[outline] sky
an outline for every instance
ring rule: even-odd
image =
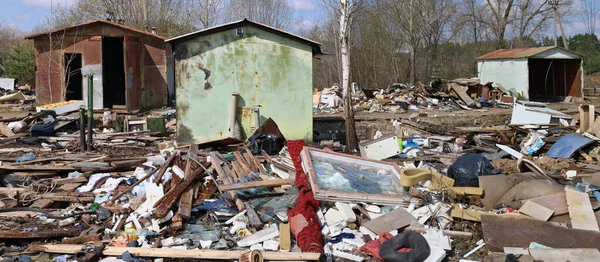
[[[22,33],[27,33],[34,29],[34,27],[44,22],[46,18],[51,14],[51,6],[59,4],[62,6],[71,5],[78,0],[1,0],[3,5],[0,11],[0,19],[5,23],[15,25]],[[296,11],[295,18],[294,32],[303,29],[312,28],[316,22],[319,11],[319,5],[315,4],[317,0],[289,0]]]
[[[0,18],[4,23],[11,24],[17,27],[21,32],[26,33],[30,32],[35,26],[41,24],[51,14],[51,4],[70,5],[78,0],[1,0],[3,5],[0,11]],[[321,14],[321,7],[318,3],[319,0],[282,0],[285,1],[290,1],[296,11],[295,24],[292,30],[296,32],[312,28],[318,21]],[[569,20],[565,27],[565,34],[572,35],[585,32],[585,28],[582,22],[581,23],[577,17],[567,19]],[[598,26],[596,34],[600,34],[600,20]]]

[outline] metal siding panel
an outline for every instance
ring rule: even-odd
[[[143,68],[142,105],[143,108],[152,108],[166,106],[168,97],[167,82],[166,53],[165,49],[167,45],[161,41],[150,41],[153,39],[143,38],[143,55],[142,64]]]
[[[234,29],[191,39],[175,44],[175,80],[178,116],[178,141],[185,142],[194,141],[198,143],[212,141],[229,137],[228,122],[228,108],[232,91],[241,94],[237,104],[238,119],[241,123],[244,133],[248,134],[253,130],[250,109],[253,105],[260,105],[261,122],[270,117],[276,122],[287,139],[312,139],[312,47],[250,26],[244,27],[245,36],[241,38],[236,36]]]
[[[478,67],[479,77],[482,83],[495,82],[502,84],[506,89],[514,89],[518,92],[523,94],[524,97],[528,97],[529,88],[528,67],[528,59],[523,59],[489,60],[478,62]]]
[[[127,107],[128,111],[140,109],[142,104],[141,97],[142,99],[141,92],[142,85],[141,78],[141,72],[140,68],[141,64],[140,57],[141,59],[141,45],[138,37],[125,36],[124,40],[125,64],[126,99]]]

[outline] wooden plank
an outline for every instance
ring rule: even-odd
[[[526,218],[520,218],[515,216],[495,215],[483,215],[481,218],[484,240],[489,251],[502,252],[504,247],[528,247],[531,242],[535,242],[555,248],[600,248],[600,232],[596,231],[569,228],[549,222]]]
[[[53,177],[57,175],[57,172],[51,171],[33,171],[31,172],[13,172],[13,175],[18,176],[34,176],[42,178],[46,178]]]
[[[559,249],[551,248],[530,248],[529,253],[535,260],[535,261],[554,262],[575,261],[580,262],[595,262],[600,261],[600,251],[597,249],[588,248],[586,249],[564,248]]]
[[[152,214],[152,217],[158,219],[163,218],[169,211],[183,192],[196,180],[200,178],[204,171],[203,169],[198,169],[193,172],[190,176],[186,178],[180,183],[177,186],[173,188],[160,199],[156,203],[154,206],[155,208]],[[207,168],[209,164],[206,164]]]
[[[239,179],[249,174],[245,171],[243,169],[238,161],[234,160],[232,162],[231,160],[232,168],[232,175],[234,178],[235,179]]]
[[[565,190],[568,207],[571,220],[572,227],[576,229],[582,229],[598,231],[600,230],[595,216],[591,204],[588,194],[580,192],[566,188]]]
[[[242,254],[247,252],[247,250],[226,250],[198,249],[187,250],[183,249],[155,248],[116,247],[109,246],[104,248],[101,255],[108,256],[120,256],[126,251],[137,257],[149,257],[153,258],[158,257],[181,258],[204,259],[215,259],[238,260]],[[281,261],[297,261],[299,260],[318,261],[322,254],[318,253],[291,252],[265,251],[260,253],[262,253],[264,260]],[[81,245],[51,244],[33,244],[29,246],[29,251],[36,252],[41,252],[63,254],[75,254],[81,251]]]
[[[216,171],[219,176],[221,181],[225,184],[230,184],[233,178],[229,175],[232,173],[229,169],[226,164],[222,167],[221,166],[222,161],[220,160],[222,159],[221,155],[217,152],[212,151],[214,152],[210,152],[210,156],[212,166],[214,166]],[[240,212],[246,209],[245,208],[245,207],[240,199],[237,198],[235,191],[229,191],[226,193],[229,193],[235,202],[236,206]]]
[[[246,175],[247,175],[254,172],[249,166],[245,159],[244,158],[238,151],[234,151],[233,154],[236,160],[237,160],[245,174]]]
[[[258,171],[261,175],[265,175],[262,167],[259,160],[253,155],[251,151],[248,147],[244,145],[244,149],[246,153],[245,155],[249,158],[253,166],[255,167],[254,170]]]
[[[381,234],[408,226],[411,222],[417,220],[413,215],[402,208],[398,208],[375,219],[366,222],[362,225],[377,234]]]
[[[475,187],[450,187],[450,190],[456,194],[461,195],[475,195],[482,196],[484,191],[483,188]]]
[[[82,244],[87,242],[91,242],[100,241],[101,239],[101,235],[99,234],[95,234],[97,235],[86,236],[82,236],[70,238],[63,238],[61,241],[62,244]]]
[[[519,212],[542,221],[547,221],[551,218],[554,213],[555,212],[551,209],[547,208],[532,201],[526,201],[524,205],[519,209]]]
[[[272,180],[253,181],[247,182],[230,184],[226,184],[218,185],[219,189],[223,191],[228,191],[245,189],[263,187],[275,187],[285,185],[289,185],[291,184],[291,180],[287,179],[274,179]]]
[[[280,229],[280,249],[283,250],[291,250],[291,242],[290,231],[290,227],[288,223],[282,223],[279,225]]]
[[[531,199],[525,200],[526,201],[531,201],[549,209],[553,210],[556,216],[565,214],[569,213],[566,198],[565,192],[562,192],[549,195]]]
[[[472,221],[478,222],[481,221],[481,215],[485,213],[474,210],[468,209],[464,209],[460,207],[457,205],[453,205],[453,207],[451,211],[450,216],[454,218],[459,218],[467,220]]]
[[[35,201],[28,207],[41,208],[45,208],[53,204],[54,202],[54,201],[47,199],[39,199]]]
[[[193,200],[194,187],[193,186],[184,191],[180,198],[179,207],[178,211],[181,218],[185,219],[189,219],[191,215],[191,212]],[[198,148],[197,144],[193,143],[189,146],[188,157],[196,159],[198,154]],[[194,162],[188,159],[186,163],[184,178],[190,177],[192,172],[193,172],[192,168],[194,164]]]
[[[263,227],[263,223],[261,222],[259,217],[255,210],[251,204],[247,202],[244,202],[245,209],[247,210],[247,215],[250,222],[251,226],[255,228],[259,228]]]
[[[52,200],[56,202],[61,201],[65,202],[86,203],[93,203],[95,198],[94,194],[90,193],[78,193],[70,192],[66,195],[67,191],[62,193],[49,193],[41,195],[42,200],[43,199],[47,199]]]
[[[80,187],[83,183],[68,183],[64,184],[57,189],[58,192],[74,192],[76,188]]]
[[[132,160],[114,161],[109,164],[113,167],[119,168],[122,167],[130,167],[134,166],[136,167],[146,162],[148,160],[144,159],[141,159],[137,160]]]
[[[161,182],[162,177],[168,168],[169,167],[171,166],[176,157],[177,157],[178,153],[173,153],[161,167],[159,170],[153,183],[157,184]]]
[[[82,176],[81,177],[73,178],[64,178],[54,179],[53,181],[58,185],[62,185],[72,183],[84,183],[88,181],[88,180],[86,177]]]

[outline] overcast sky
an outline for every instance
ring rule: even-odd
[[[78,0],[2,0],[2,8],[0,8],[0,17],[5,23],[14,25],[20,30],[25,33],[29,32],[37,25],[42,23],[46,17],[50,15],[51,11],[51,4],[70,5]],[[320,7],[316,2],[320,0],[281,0],[284,1],[291,1],[293,6],[296,10],[295,25],[293,31],[297,32],[300,27],[304,29],[310,28],[315,25],[321,16]],[[565,29],[567,35],[572,35],[585,32],[585,28],[582,22],[576,17],[567,18],[567,22]],[[599,34],[600,28],[600,21],[598,27],[596,34]]]

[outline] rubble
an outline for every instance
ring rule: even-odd
[[[597,137],[600,127],[589,106],[584,108],[580,117],[530,103],[515,103],[512,120],[525,111],[544,114],[533,122],[508,122],[504,125],[463,126],[442,125],[430,126],[418,116],[397,121],[397,125],[413,127],[421,132],[407,136],[398,130],[378,132],[373,140],[360,142],[360,155],[336,152],[320,144],[307,144],[302,140],[286,140],[273,119],[269,119],[253,132],[244,143],[224,145],[203,144],[179,145],[173,139],[177,112],[169,108],[132,116],[110,111],[94,112],[95,126],[92,130],[92,147],[89,152],[81,135],[79,109],[66,104],[48,106],[36,112],[3,120],[0,199],[1,241],[12,248],[4,248],[2,256],[8,258],[43,256],[58,261],[114,259],[146,261],[156,258],[169,260],[196,259],[253,261],[315,261],[323,259],[361,261],[487,261],[494,257],[528,257],[543,259],[554,256],[574,261],[598,260],[600,192]],[[458,79],[447,84],[452,88],[396,85],[375,95],[379,100],[390,99],[382,108],[398,111],[406,104],[406,109],[434,106],[432,96],[439,96],[436,107],[443,108],[443,101],[452,101],[461,108],[484,106],[484,101],[467,99],[471,90],[491,88],[491,84],[482,85],[473,79]],[[49,126],[51,134],[38,134],[34,126]],[[335,95],[339,90],[333,88],[320,93],[319,104],[324,95]],[[588,121],[585,132],[576,121]],[[333,98],[331,110],[340,102]],[[376,110],[375,102],[367,110]],[[395,99],[401,94],[408,100]],[[505,93],[500,87],[491,89]]]
[[[427,86],[420,82],[414,86],[398,83],[391,84],[388,88],[379,90],[361,90],[353,94],[352,101],[353,109],[357,112],[363,111],[371,113],[378,112],[403,113],[412,112],[418,113],[420,109],[436,110],[440,112],[451,112],[455,110],[471,110],[479,108],[504,107],[511,107],[513,100],[512,94],[498,83],[481,83],[478,78],[462,78],[458,79],[432,82]],[[313,93],[313,107],[316,113],[337,113],[342,112],[344,102],[341,95],[341,88],[337,85]]]

